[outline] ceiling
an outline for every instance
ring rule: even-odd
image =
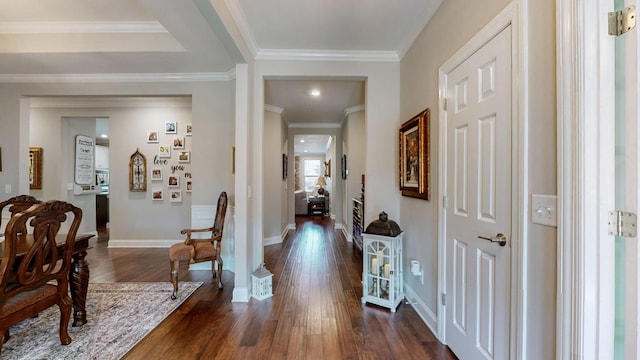
[[[74,78],[89,81],[111,81],[121,79],[196,78],[223,79],[232,77],[235,64],[244,62],[250,56],[256,59],[305,59],[312,58],[353,60],[399,61],[443,0],[327,0],[312,2],[293,0],[180,0],[0,0],[0,81],[54,81]],[[265,80],[265,103],[280,111],[291,126],[311,126],[315,124],[341,124],[346,109],[365,104],[364,79],[347,79],[292,78]],[[315,97],[309,96],[311,89],[319,89],[322,95]],[[240,42],[234,41],[237,34],[243,35]]]

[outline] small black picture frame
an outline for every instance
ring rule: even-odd
[[[341,161],[341,173],[342,179],[347,179],[348,172],[347,167],[347,158],[346,154],[343,154]]]
[[[282,178],[285,179],[287,178],[288,174],[288,166],[287,168],[288,162],[288,158],[287,154],[282,153]]]

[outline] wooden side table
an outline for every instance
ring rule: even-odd
[[[326,204],[326,198],[324,197],[309,197],[308,200],[308,214],[311,215],[318,212],[324,215],[327,211]]]

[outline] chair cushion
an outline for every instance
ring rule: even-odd
[[[47,297],[55,295],[57,291],[57,286],[49,284],[43,286],[30,291],[23,292],[13,297],[9,298],[0,311],[0,317],[4,317],[22,310]]]
[[[202,259],[215,257],[217,254],[216,248],[214,247],[212,243],[207,241],[208,242],[197,242],[195,245],[195,253],[194,260],[200,260]]]
[[[190,260],[191,256],[191,250],[194,248],[181,242],[171,246],[169,252],[170,261],[186,261]]]

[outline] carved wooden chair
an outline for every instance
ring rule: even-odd
[[[182,229],[180,233],[187,236],[184,242],[172,245],[169,252],[171,272],[171,280],[174,289],[171,298],[175,300],[177,296],[178,288],[178,275],[180,263],[188,261],[191,264],[200,262],[211,261],[213,277],[218,279],[218,284],[219,288],[223,288],[222,279],[222,273],[223,261],[221,257],[221,243],[226,212],[227,204],[227,196],[226,192],[222,192],[219,197],[213,226],[208,228],[200,229]],[[199,233],[207,233],[211,233],[210,237],[196,239],[192,238],[192,234]],[[215,269],[214,262],[217,262],[217,273]]]
[[[8,209],[12,218],[12,216],[29,208],[35,204],[41,203],[41,201],[30,195],[19,195],[1,202],[0,203],[0,226],[1,224],[1,215],[5,207],[9,206]]]
[[[34,205],[24,211],[14,214],[10,219],[5,230],[4,249],[0,263],[0,345],[7,341],[10,327],[35,315],[52,305],[58,305],[61,314],[59,332],[60,341],[64,346],[73,341],[67,332],[72,308],[72,301],[68,293],[68,277],[75,238],[82,219],[82,210],[67,202],[55,200]],[[73,217],[68,233],[64,236],[57,233],[69,216]],[[64,245],[59,248],[56,238]]]

